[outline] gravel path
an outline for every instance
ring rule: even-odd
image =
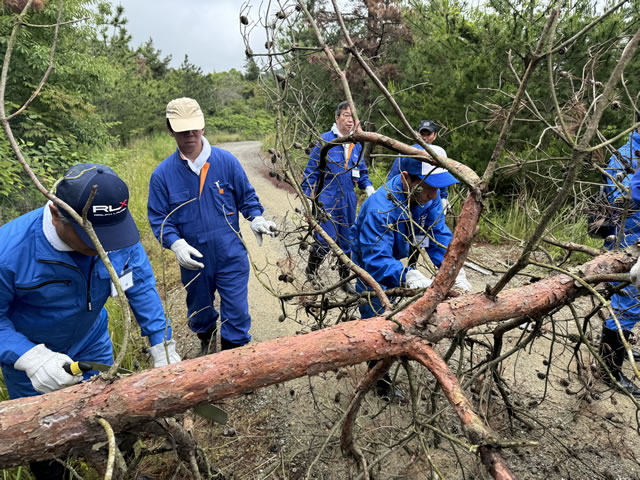
[[[268,157],[260,152],[260,142],[253,141],[222,144],[218,146],[233,153],[240,161],[251,183],[255,189],[265,210],[264,217],[280,224],[287,211],[292,209],[297,203],[295,196],[282,188],[278,188],[269,176],[266,164]],[[250,276],[249,287],[249,311],[252,317],[252,326],[250,332],[254,341],[263,341],[283,336],[295,334],[299,326],[291,321],[279,322],[277,318],[281,315],[280,302],[259,282],[255,269]],[[246,243],[250,258],[257,268],[260,279],[273,288],[281,289],[284,285],[277,280],[281,272],[275,265],[276,261],[285,256],[285,251],[279,240],[265,236],[261,247],[259,247],[253,233],[250,229],[250,222],[245,220],[241,224],[241,232]]]

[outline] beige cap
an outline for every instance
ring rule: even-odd
[[[166,116],[174,132],[181,132],[193,130],[200,130],[204,129],[205,123],[203,114],[198,103],[193,99],[184,97],[170,101],[167,106],[166,111]]]

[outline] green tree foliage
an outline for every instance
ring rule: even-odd
[[[237,71],[206,74],[186,56],[178,69],[170,66],[171,59],[155,47],[152,38],[136,48],[131,46],[125,10],[106,1],[82,0],[65,0],[52,73],[40,94],[26,111],[12,120],[11,126],[26,155],[45,184],[50,185],[72,164],[81,161],[105,161],[105,147],[127,144],[138,136],[166,132],[165,105],[173,98],[188,96],[198,99],[207,118],[207,129],[257,138],[273,130],[272,114],[265,110],[266,97],[258,87],[260,73],[255,64],[248,63],[246,76]],[[21,28],[10,66],[5,108],[10,115],[27,100],[47,69],[59,2],[49,1],[43,11],[27,13],[26,24]],[[11,150],[7,139],[2,134],[0,143],[0,222],[41,202],[39,195],[25,178]],[[0,10],[0,52],[4,55],[16,15],[7,10]]]
[[[121,144],[125,144],[137,136],[163,130],[165,126],[162,116],[167,101],[172,97],[173,89],[167,79],[170,74],[170,57],[162,58],[162,51],[155,49],[151,39],[134,51],[130,46],[131,37],[126,30],[126,21],[124,9],[120,6],[113,11],[110,5],[105,5],[101,10],[101,29],[99,38],[94,39],[92,46],[95,57],[105,59],[112,71],[109,87],[98,92],[93,99],[109,128],[109,133],[118,139]]]
[[[356,0],[348,3],[343,10],[346,25],[357,48],[367,60],[378,77],[386,84],[399,81],[404,75],[399,62],[405,57],[410,44],[411,36],[402,15],[402,2],[395,0]],[[324,52],[311,53],[307,50],[295,50],[284,56],[283,73],[291,89],[299,91],[291,101],[300,102],[311,118],[316,118],[324,127],[319,127],[322,132],[333,123],[336,105],[345,99],[339,78],[331,66],[327,64]],[[337,24],[337,19],[330,2],[310,1],[308,7],[324,33],[327,45],[333,48],[337,62],[345,69],[345,75],[351,86],[354,100],[358,106],[363,119],[379,120],[375,113],[377,91],[364,71],[353,59],[349,60],[349,52],[342,48],[342,33]],[[292,15],[286,20],[299,19],[285,36],[278,36],[278,49],[284,52],[294,47],[310,48],[319,46],[315,34],[303,20],[303,15],[298,13],[297,18]],[[295,77],[287,75],[295,71]]]
[[[612,2],[577,0],[560,5],[556,2],[533,0],[490,0],[480,6],[460,0],[352,1],[342,11],[345,24],[358,48],[401,107],[411,125],[415,127],[421,119],[433,119],[444,127],[437,142],[452,156],[479,172],[484,171],[523,73],[529,64],[551,9],[562,7],[553,46],[563,43],[591,24]],[[552,128],[560,124],[549,83],[552,78],[564,123],[576,133],[589,113],[586,107],[601,91],[604,80],[619,57],[629,35],[637,29],[640,9],[637,2],[630,2],[595,25],[578,41],[570,43],[551,57],[551,73],[545,61],[535,70],[502,158],[494,189],[499,194],[512,194],[525,187],[532,191],[548,191],[550,178],[561,178],[569,150],[552,132]],[[313,138],[333,122],[333,107],[344,98],[340,82],[322,52],[312,53],[301,50],[281,57],[281,71],[299,73],[289,84],[295,101],[305,112],[305,128],[296,130],[297,139]],[[403,126],[397,131],[389,125],[400,126],[400,120],[385,99],[370,98],[368,80],[360,78],[361,70],[342,45],[338,26],[329,1],[307,2],[329,45],[335,48],[338,63],[346,72],[361,119],[373,121],[378,131],[413,143]],[[601,123],[603,138],[608,138],[629,127],[640,88],[640,58],[635,57],[625,71],[625,82]],[[281,39],[280,48],[320,46],[318,41],[302,17]],[[612,149],[595,152],[601,162],[608,158]],[[600,179],[599,172],[583,172],[583,178]]]
[[[257,81],[260,75],[260,71],[259,67],[253,58],[248,58],[245,63],[245,72],[244,79],[248,81]]]
[[[174,96],[183,96],[196,99],[199,103],[205,114],[210,113],[215,109],[215,101],[211,83],[200,67],[193,64],[189,61],[188,55],[185,55],[183,62],[178,69],[171,70],[168,76],[168,82],[173,88]]]
[[[95,58],[90,49],[90,40],[96,35],[94,12],[88,8],[91,2],[83,0],[72,0],[65,2],[61,21],[66,22],[72,19],[89,18],[88,22],[61,25],[54,60],[54,68],[40,94],[25,112],[15,117],[11,123],[14,134],[23,147],[25,156],[31,160],[37,173],[41,175],[45,183],[58,176],[70,163],[84,157],[90,149],[108,140],[108,127],[90,99],[96,92],[105,88],[111,77],[112,68],[100,58]],[[20,30],[12,56],[7,84],[5,109],[9,115],[15,112],[31,95],[47,69],[54,29],[42,26],[55,24],[59,6],[59,2],[47,2],[44,11],[28,14],[26,21],[31,24],[40,26],[24,27]],[[22,201],[26,210],[30,207],[30,198],[35,197],[35,190],[24,177],[4,134],[0,138],[0,150],[2,157],[0,172],[0,205],[7,205],[11,210],[19,208]],[[0,51],[4,57],[9,37],[15,21],[15,15],[3,9],[0,13]]]
[[[508,105],[519,84],[507,62],[509,52],[513,69],[521,74],[530,61],[529,55],[535,48],[551,4],[526,0],[515,2],[491,0],[487,9],[469,8],[461,1],[437,0],[429,3],[413,1],[405,16],[413,34],[413,45],[405,58],[403,82],[397,85],[398,99],[417,115],[413,117],[414,124],[420,118],[433,118],[453,130],[441,140],[449,153],[478,171],[483,171],[504,118],[504,107]],[[559,103],[568,105],[563,113],[571,128],[577,128],[587,113],[583,107],[602,86],[580,75],[592,73],[592,80],[603,79],[619,56],[624,44],[619,40],[637,26],[638,14],[628,7],[607,18],[588,33],[586,39],[573,43],[553,57],[553,74]],[[549,73],[545,65],[538,69],[528,89],[530,95],[518,115],[516,124],[505,154],[505,160],[510,164],[515,157],[522,166],[529,160],[562,159],[567,147],[558,142],[553,135],[543,133],[546,126],[539,122],[533,108],[552,126],[557,123],[549,85]],[[562,12],[556,37],[556,44],[572,37],[595,19],[597,3],[589,0],[581,0],[570,5]],[[614,127],[608,133],[627,128],[631,119],[632,104],[628,101],[613,106],[603,121]],[[630,91],[638,92],[637,70],[639,65],[636,59],[627,76]],[[511,188],[507,182],[497,188]]]
[[[86,23],[74,25],[65,25],[60,28],[58,44],[54,60],[54,68],[41,93],[31,105],[27,115],[19,115],[12,123],[16,136],[42,144],[52,137],[60,137],[73,144],[77,142],[88,144],[102,141],[107,133],[104,123],[89,100],[92,93],[104,86],[103,81],[109,79],[109,68],[101,59],[93,57],[88,41],[95,35],[95,29]],[[53,39],[54,28],[21,28],[16,48],[13,52],[7,87],[7,99],[15,108],[27,100],[40,81],[47,68],[51,43]],[[89,1],[76,0],[64,3],[63,21],[85,17],[94,18],[94,13],[88,9]],[[44,11],[28,15],[28,22],[39,25],[55,25],[58,2],[48,2]],[[16,16],[5,10],[0,13],[0,52],[4,56],[10,32]]]
[[[214,109],[210,110],[210,115],[207,119],[207,128],[211,131],[226,131],[236,133],[241,133],[251,138],[258,138],[271,132],[274,128],[273,113],[264,108],[267,102],[265,93],[259,86],[257,81],[245,81],[246,76],[233,68],[230,72],[212,73],[208,77],[214,97]]]

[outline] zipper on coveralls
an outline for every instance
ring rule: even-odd
[[[63,266],[69,268],[78,272],[83,278],[87,284],[86,295],[87,311],[90,312],[92,311],[92,304],[90,291],[91,279],[91,275],[94,267],[99,257],[95,256],[93,259],[90,266],[88,278],[85,278],[81,270],[77,266],[58,261],[46,260],[42,260],[38,259],[37,261],[45,264],[51,264]]]

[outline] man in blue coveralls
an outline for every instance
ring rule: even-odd
[[[202,354],[209,354],[218,318],[222,315],[220,331],[222,350],[239,347],[249,342],[251,319],[248,309],[248,284],[250,269],[246,250],[240,236],[239,213],[251,221],[251,228],[260,246],[264,235],[276,236],[276,225],[262,216],[264,210],[240,163],[231,153],[210,145],[204,135],[204,116],[197,102],[189,98],[177,98],[168,103],[166,110],[167,128],[177,144],[177,150],[157,166],[150,179],[148,203],[148,217],[154,234],[164,247],[173,250],[181,267],[181,279],[187,290],[188,324],[201,340]],[[213,306],[216,289],[220,296],[220,314]]]
[[[447,152],[441,147],[433,144],[438,135],[438,125],[432,120],[422,120],[418,126],[417,130],[425,143],[439,156],[447,158]],[[408,262],[410,266],[415,267],[419,257],[419,247],[427,247],[429,240],[424,234],[418,233],[415,239],[414,245],[411,247]],[[447,214],[448,202],[448,186],[439,188],[439,194],[444,213]],[[394,162],[387,175],[387,181],[400,173],[400,161],[402,157],[400,156],[395,158]],[[414,144],[413,147],[423,149],[420,144]],[[420,225],[421,229],[425,229],[425,225]]]
[[[70,375],[62,367],[75,361],[89,361],[112,364],[113,356],[105,304],[112,290],[110,277],[87,233],[62,209],[50,202],[44,206],[0,226],[0,365],[9,396],[15,398],[49,393],[81,381],[98,372],[88,372],[83,375]],[[149,338],[154,366],[161,366],[180,361],[167,319],[155,285],[155,279],[148,258],[139,240],[139,234],[128,208],[129,191],[126,185],[108,166],[86,163],[71,167],[57,187],[56,196],[68,204],[81,216],[93,186],[97,186],[96,194],[86,214],[117,273],[143,335]],[[31,467],[36,478],[62,478],[64,468],[57,461],[32,462]]]
[[[407,157],[402,157],[399,162],[400,173],[392,178],[363,203],[353,228],[353,261],[367,271],[385,289],[403,286],[410,288],[428,288],[433,281],[411,266],[405,267],[401,260],[409,256],[412,240],[420,234],[430,240],[424,248],[436,268],[441,265],[446,250],[453,236],[444,221],[444,214],[438,190],[458,182],[447,170]],[[375,297],[360,308],[361,319],[366,319],[382,314],[383,310],[379,300]],[[377,394],[386,399],[394,398],[394,393],[389,376],[385,375],[376,385]],[[462,268],[453,287],[470,292],[471,287]],[[356,285],[357,292],[365,291],[369,288],[360,279]],[[422,230],[421,225],[427,226]]]
[[[417,130],[424,141],[438,156],[447,158],[447,153],[442,147],[433,144],[438,135],[438,125],[432,120],[422,120],[418,126]],[[399,164],[401,157],[396,157],[387,176],[387,181],[400,173]],[[448,205],[448,187],[443,187],[439,189],[440,191],[440,196],[443,209],[446,213]],[[424,149],[418,144],[414,144],[413,147]]]
[[[322,133],[320,143],[316,144],[312,150],[304,174],[301,186],[305,195],[320,205],[328,219],[320,223],[322,227],[344,252],[349,257],[351,250],[351,242],[350,231],[356,216],[357,200],[354,189],[355,185],[366,192],[367,196],[372,195],[375,190],[368,176],[368,170],[364,161],[361,157],[361,145],[352,143],[337,144],[328,151],[324,168],[319,164],[321,145],[333,142],[336,138],[348,136],[354,130],[354,122],[349,103],[345,101],[339,104],[335,113],[335,122],[330,131]],[[306,273],[309,280],[314,280],[318,269],[329,249],[323,238],[316,234],[314,244],[310,252]],[[339,266],[339,273],[341,280],[350,276],[350,270],[342,262]],[[342,288],[348,293],[356,293],[351,285],[347,284]],[[325,175],[321,191],[318,191],[321,173]]]
[[[638,168],[640,153],[640,128],[631,132],[627,142],[611,156],[606,170],[609,175],[605,177],[607,198],[614,210],[614,216],[619,219],[624,208],[624,201],[623,194],[616,183],[626,188],[630,187],[633,201],[629,207],[623,231],[619,221],[615,222],[615,229],[605,241],[605,246],[609,249],[615,248],[618,237],[622,235],[619,248],[624,248],[637,242],[640,237],[640,195],[639,180],[634,173]],[[624,389],[636,397],[640,397],[640,388],[621,372],[626,353],[624,346],[615,322],[611,317],[604,323],[600,347],[600,354],[609,370],[615,378],[617,385],[612,384],[608,375],[604,376],[605,381],[613,387]],[[620,294],[616,294],[611,297],[611,303],[622,328],[622,333],[627,340],[631,336],[631,331],[640,318],[640,303],[636,281],[633,286],[626,287]]]

